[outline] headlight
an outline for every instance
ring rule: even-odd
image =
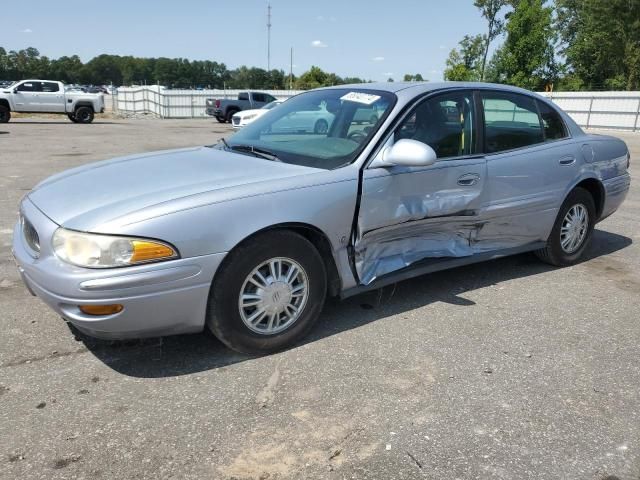
[[[52,243],[55,254],[64,261],[78,266],[90,268],[108,268],[141,264],[173,259],[179,256],[177,251],[167,244],[153,240],[85,233],[59,228],[54,233]]]
[[[249,120],[254,119],[257,115],[258,114],[254,114],[250,115],[243,117],[243,120]]]

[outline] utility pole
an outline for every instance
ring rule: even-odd
[[[270,53],[271,41],[271,26],[272,28],[271,19],[271,5],[269,1],[268,3],[267,28],[268,37],[267,66],[267,70],[269,73],[270,69],[270,59],[271,51]]]
[[[291,47],[290,54],[290,66],[289,85],[289,89],[292,90],[293,88],[293,47]]]

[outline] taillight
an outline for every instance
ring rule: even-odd
[[[221,103],[219,99],[218,98],[215,102],[215,106],[216,108],[220,108],[220,105]]]

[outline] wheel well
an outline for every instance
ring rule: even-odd
[[[77,103],[74,108],[74,112],[78,110],[79,108],[83,107],[87,107],[91,109],[93,112],[93,105],[89,103]]]
[[[327,282],[328,292],[330,296],[338,296],[341,290],[341,282],[332,251],[331,243],[325,234],[319,229],[311,225],[302,223],[285,223],[271,226],[258,231],[241,241],[234,249],[243,244],[251,240],[256,236],[264,233],[276,230],[286,230],[294,232],[302,236],[312,243],[320,254],[323,260],[327,274]]]
[[[8,100],[4,99],[0,99],[0,105],[4,106],[10,110],[11,110],[10,106],[8,102]]]
[[[605,196],[605,192],[604,187],[600,181],[594,178],[590,178],[582,181],[575,186],[580,187],[588,191],[591,195],[594,201],[596,208],[596,218],[599,219],[602,214],[604,205]]]

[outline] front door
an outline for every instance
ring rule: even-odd
[[[34,112],[38,111],[39,103],[38,94],[39,96],[40,82],[27,81],[20,84],[14,88],[13,100],[14,99],[15,110],[19,112]]]
[[[477,127],[478,117],[475,112],[473,92],[457,90],[430,97],[420,102],[408,113],[388,140],[388,146],[399,139],[408,138],[424,142],[434,149],[439,160],[429,167],[393,167],[365,169],[354,249],[356,270],[361,284],[366,285],[383,276],[429,258],[472,256],[476,252],[475,243],[478,232],[483,228],[482,209],[487,173],[486,159],[478,153]]]

